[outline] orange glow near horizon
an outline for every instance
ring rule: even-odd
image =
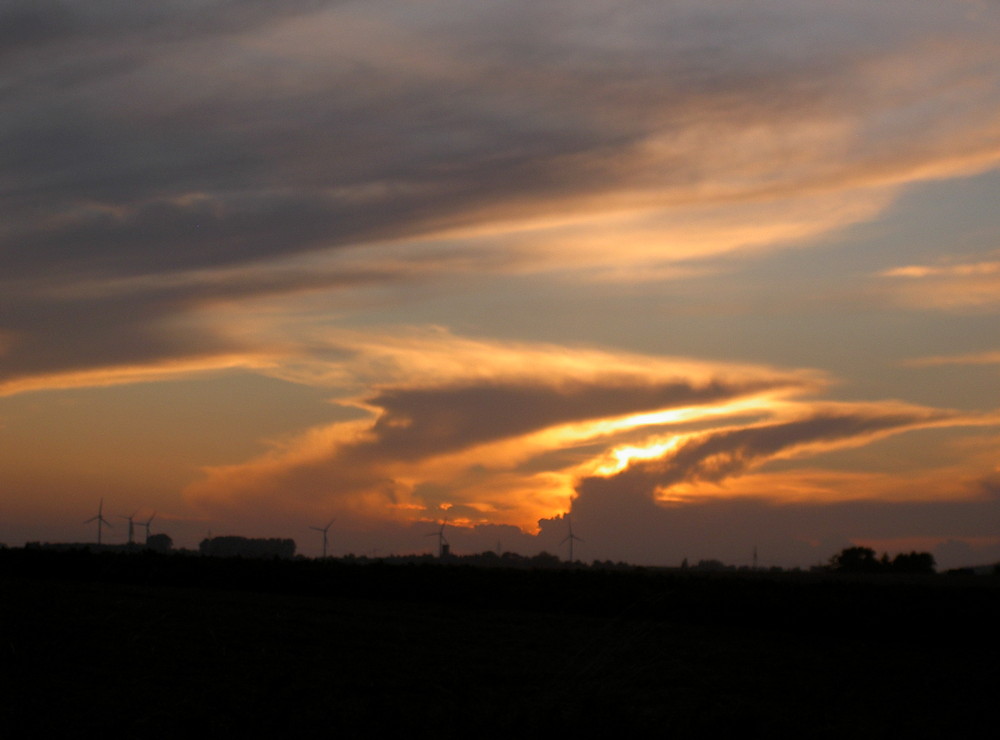
[[[725,401],[561,424],[444,453],[428,452],[417,458],[368,459],[360,478],[347,477],[339,484],[340,455],[378,442],[373,428],[379,409],[370,407],[371,417],[316,429],[249,463],[211,469],[205,479],[188,487],[188,495],[214,508],[234,506],[239,500],[265,502],[273,489],[293,490],[300,470],[316,470],[303,476],[307,480],[325,476],[338,491],[337,502],[365,520],[423,521],[455,508],[454,525],[512,524],[527,532],[538,532],[538,522],[568,512],[580,479],[592,476],[612,477],[634,464],[666,458],[688,441],[714,434],[758,428],[809,418],[809,414],[911,414],[915,421],[884,430],[860,431],[843,438],[817,439],[791,443],[749,464],[753,468],[774,460],[805,456],[864,444],[912,427],[959,423],[932,417],[919,421],[926,410],[891,401],[883,404],[841,404],[790,399],[795,390],[784,390]],[[667,490],[657,489],[656,499],[664,503],[715,497],[760,496],[777,501],[838,499],[836,488],[786,474],[763,474],[740,471],[735,480],[716,483],[680,481]],[[664,428],[710,421],[721,422],[702,429],[664,434]],[[882,490],[869,475],[862,482],[872,491]],[[547,460],[542,468],[532,469],[538,460]],[[736,423],[737,418],[749,416],[754,420]],[[826,481],[836,481],[836,476],[828,471]],[[770,491],[757,484],[767,479]],[[704,462],[712,470],[712,457]]]

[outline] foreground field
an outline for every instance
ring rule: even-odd
[[[134,732],[153,737],[250,731],[281,734],[320,731],[350,736],[389,733],[393,736],[491,737],[586,729],[601,732],[711,734],[718,732],[871,737],[941,735],[977,725],[994,707],[1000,591],[992,579],[854,580],[797,576],[698,576],[662,572],[516,571],[426,566],[345,565],[336,563],[227,561],[197,558],[0,552],[3,672],[0,719],[21,736],[42,736],[54,731]]]

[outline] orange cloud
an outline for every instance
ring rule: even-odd
[[[929,427],[997,423],[993,420],[895,402],[855,404],[809,400],[824,385],[817,375],[763,367],[717,364],[542,345],[492,343],[434,333],[378,336],[347,333],[338,337],[353,355],[337,370],[370,390],[342,401],[366,410],[369,418],[321,427],[276,445],[267,454],[244,463],[210,468],[184,492],[193,504],[217,512],[237,507],[340,510],[358,519],[407,521],[436,518],[447,506],[456,524],[512,524],[533,531],[538,520],[569,509],[571,499],[598,479],[647,489],[648,494],[686,496],[692,487],[743,477],[769,462],[811,457],[834,450],[866,445],[891,435]]]
[[[883,288],[898,303],[909,308],[921,310],[929,308],[959,312],[993,312],[1000,306],[1000,261],[990,260],[979,260],[974,262],[947,262],[929,265],[909,265],[881,272],[879,276],[886,281]]]
[[[96,367],[83,370],[31,375],[0,382],[0,397],[34,391],[67,389],[72,388],[101,387],[139,383],[155,382],[186,377],[197,374],[226,371],[238,368],[244,368],[265,371],[274,364],[274,359],[261,355],[223,355],[169,360],[131,366]]]
[[[655,455],[635,454],[623,457],[618,468],[611,471],[608,480],[627,479],[629,487],[647,487],[651,495],[655,491],[670,491],[675,485],[702,482],[720,482],[770,461],[811,455],[837,448],[863,445],[880,438],[912,429],[968,422],[956,414],[891,402],[876,404],[813,404],[802,402],[793,417],[745,425],[724,427],[675,436],[666,443],[654,442]]]
[[[205,478],[187,488],[187,498],[204,506],[225,507],[252,500],[263,506],[277,495],[285,506],[321,501],[354,511],[357,516],[414,518],[421,508],[425,517],[443,504],[463,505],[482,521],[497,521],[531,527],[538,518],[567,507],[578,471],[606,449],[646,430],[756,413],[785,396],[819,388],[823,383],[815,373],[781,371],[764,367],[717,364],[553,346],[477,341],[434,332],[381,336],[345,333],[338,336],[342,351],[353,353],[333,373],[342,380],[346,374],[369,391],[343,401],[368,411],[369,419],[317,428],[277,446],[256,461],[208,469]]]

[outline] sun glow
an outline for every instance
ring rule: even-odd
[[[611,476],[625,469],[635,460],[648,460],[661,458],[669,452],[677,448],[680,443],[688,435],[676,435],[664,441],[652,443],[642,447],[630,445],[615,448],[607,455],[612,459],[601,464],[596,468],[595,473],[604,476]]]
[[[696,422],[710,419],[751,413],[776,417],[782,410],[795,408],[795,405],[778,399],[779,393],[768,393],[723,403],[686,407],[559,425],[516,440],[519,447],[527,440],[536,439],[539,445],[548,447],[594,441],[644,427],[662,426]]]
[[[772,412],[784,403],[777,398],[779,394],[769,393],[712,405],[701,405],[632,415],[608,422],[611,431],[648,426],[683,423],[689,421],[754,412]]]

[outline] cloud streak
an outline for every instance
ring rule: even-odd
[[[1000,364],[1000,351],[987,352],[947,356],[935,356],[916,358],[906,361],[906,366],[917,367],[952,365],[983,365]]]
[[[878,275],[882,280],[882,288],[896,301],[909,308],[920,310],[932,309],[959,312],[990,313],[1000,308],[1000,261],[989,259],[972,261],[951,260],[937,264],[923,265],[909,265],[884,271]]]

